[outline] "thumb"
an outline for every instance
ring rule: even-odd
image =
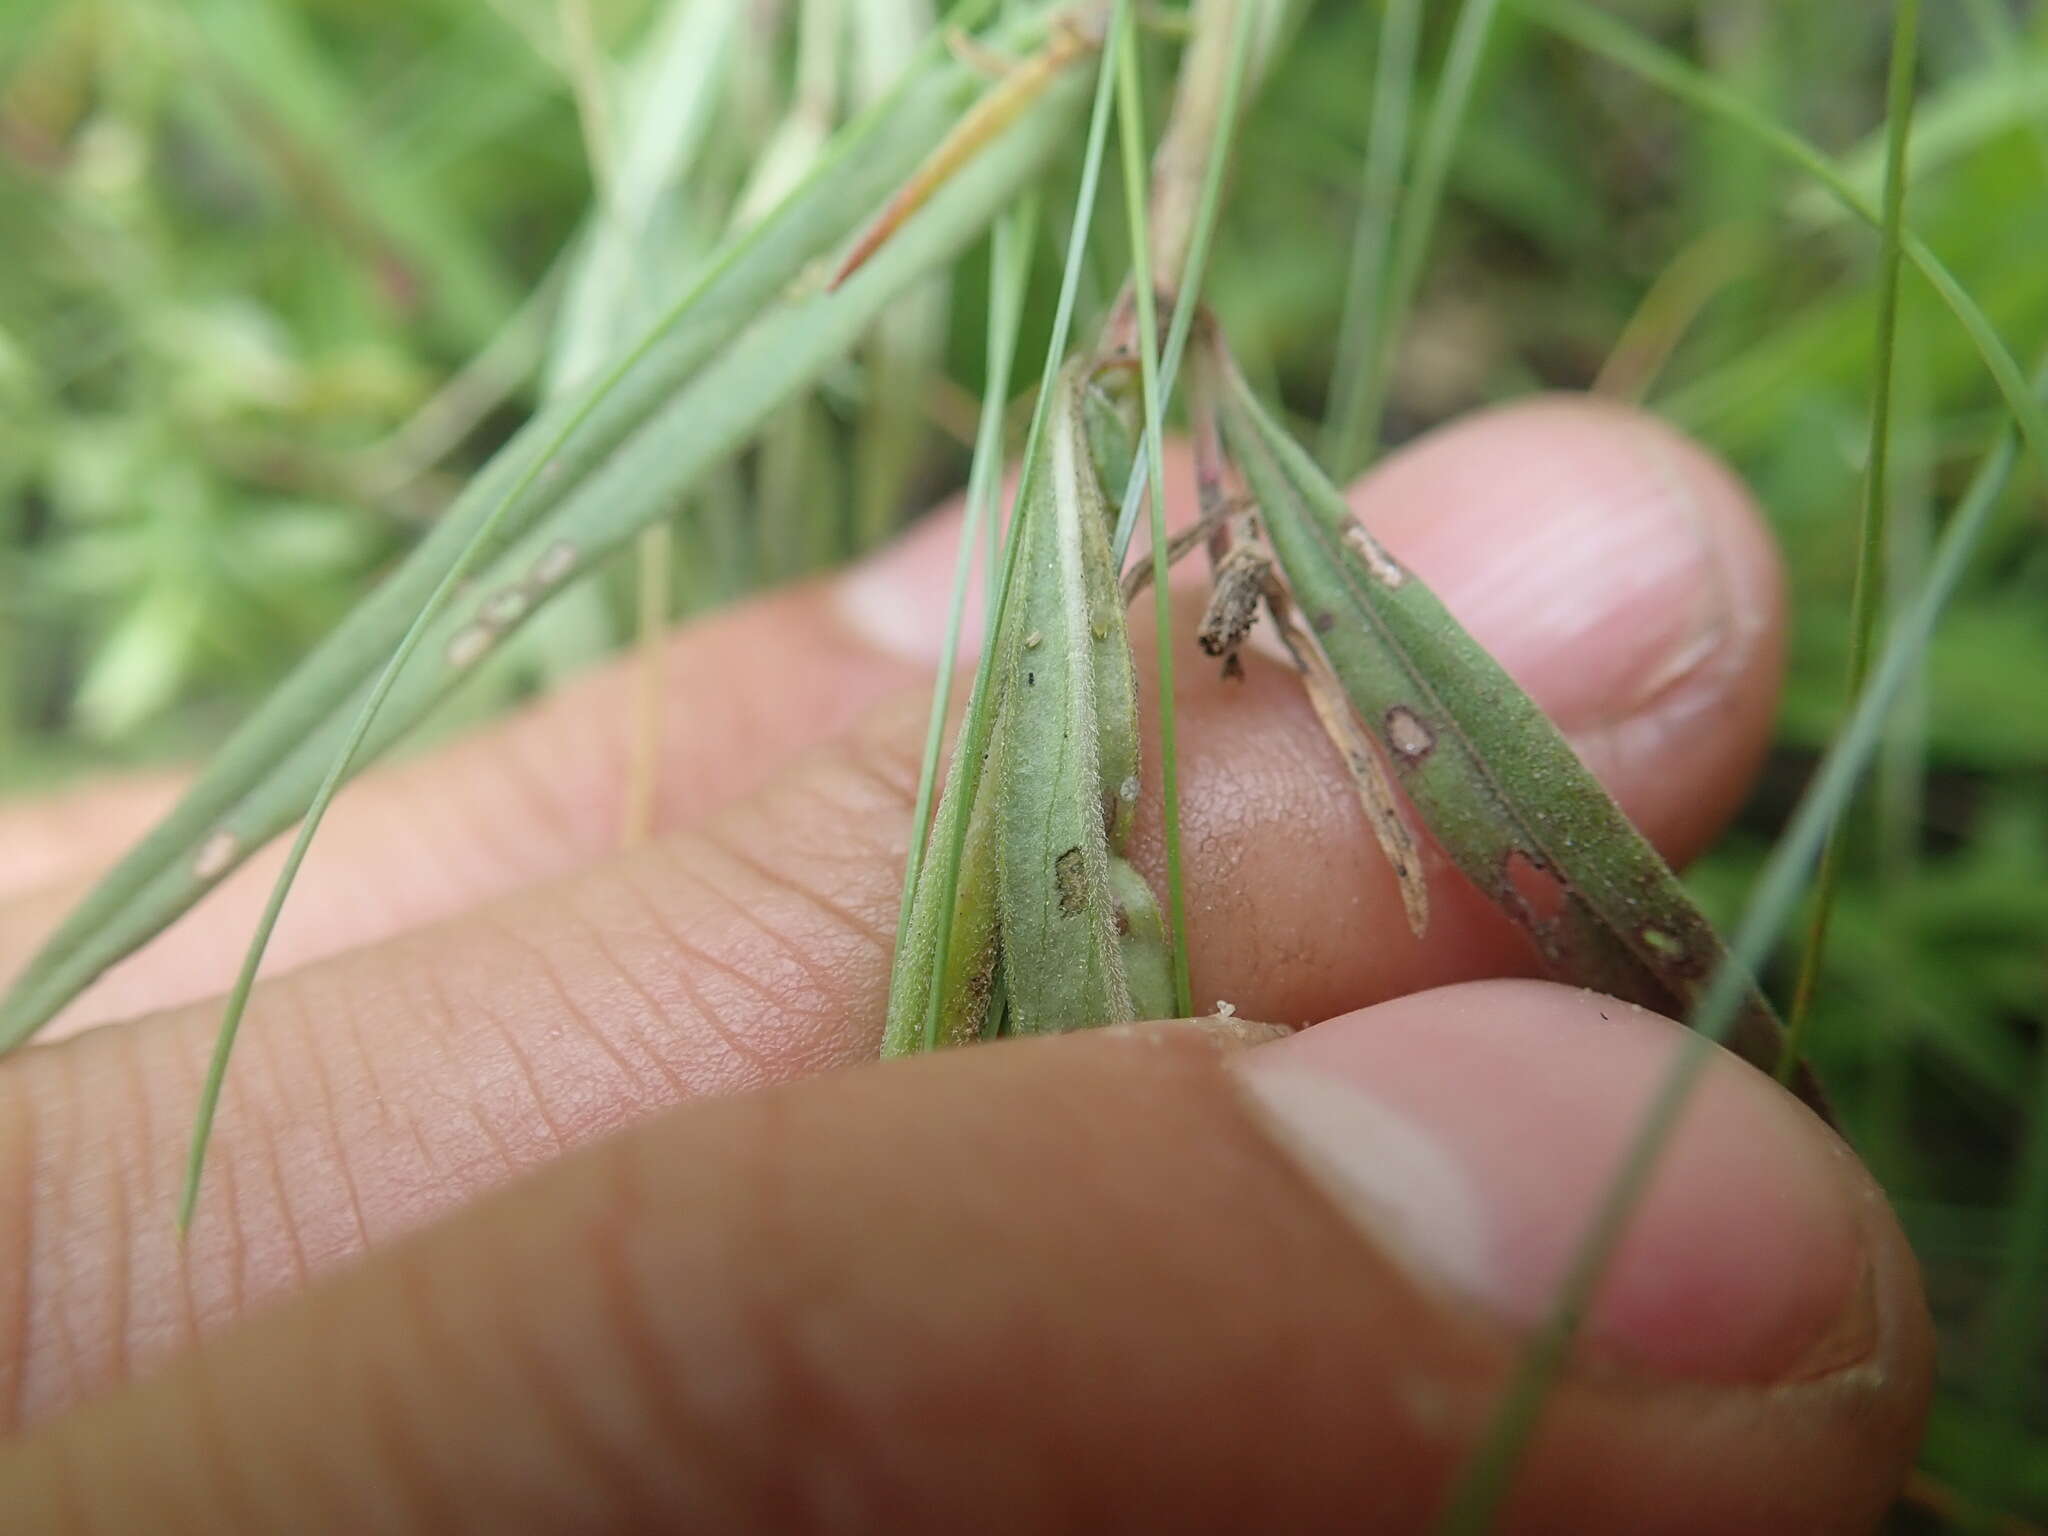
[[[0,1501],[18,1530],[954,1531],[1427,1529],[1485,1423],[1575,1240],[1681,1037],[1678,1026],[1590,994],[1529,982],[1485,982],[1391,1002],[1254,1050],[1225,1053],[1199,1030],[1162,1026],[976,1049],[690,1106],[585,1150],[17,1445],[0,1460]],[[1725,1057],[1706,1072],[1550,1398],[1509,1506],[1511,1528],[1587,1532],[1867,1530],[1904,1474],[1929,1386],[1929,1331],[1910,1254],[1884,1202],[1841,1145],[1777,1087]]]

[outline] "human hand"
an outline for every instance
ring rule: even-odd
[[[1256,1019],[1328,1020],[1279,1044],[1226,1053],[1191,1028],[1119,1030],[864,1067],[879,1038],[908,815],[954,531],[933,523],[874,565],[689,626],[673,640],[658,841],[615,854],[631,683],[615,670],[466,741],[370,776],[340,802],[289,906],[274,954],[301,967],[260,986],[226,1098],[196,1228],[181,1247],[170,1214],[215,1005],[275,863],[259,859],[175,932],[107,977],[63,1027],[134,1017],[14,1057],[0,1071],[0,1332],[1,1502],[12,1530],[1426,1530],[1681,1038],[1677,1026],[1587,992],[1497,977],[1527,964],[1520,938],[1452,873],[1434,874],[1430,934],[1414,941],[1344,776],[1290,675],[1251,656],[1245,683],[1226,683],[1188,646],[1180,750],[1196,994]],[[1516,1528],[1597,1532],[1867,1530],[1905,1472],[1927,1396],[1932,1344],[1911,1256],[1883,1200],[1843,1146],[1761,1075],[1720,1059],[1690,1105],[1547,1408],[1510,1510]],[[1398,455],[1359,490],[1360,512],[1525,683],[1668,857],[1696,853],[1732,812],[1763,749],[1777,681],[1780,588],[1765,534],[1726,474],[1655,423],[1609,408],[1550,400],[1488,414]],[[0,973],[10,969],[167,791],[151,783],[0,812]],[[1156,829],[1140,826],[1138,861],[1157,875]]]

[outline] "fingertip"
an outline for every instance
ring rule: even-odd
[[[1595,1356],[1625,1368],[1720,1382],[1810,1380],[1864,1365],[1891,1342],[1911,1345],[1920,1308],[1915,1289],[1877,1280],[1911,1261],[1884,1198],[1837,1137],[1780,1087],[1671,1021],[1608,997],[1547,982],[1503,980],[1469,983],[1394,1000],[1336,1019],[1244,1056],[1234,1064],[1270,1123],[1385,1248],[1410,1260],[1429,1287],[1524,1331],[1548,1315],[1604,1200],[1636,1156],[1667,1083],[1690,1051],[1707,1051],[1585,1318],[1585,1341]]]

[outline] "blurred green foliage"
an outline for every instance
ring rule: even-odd
[[[561,10],[550,0],[17,0],[0,10],[0,792],[85,769],[199,753],[352,602],[539,395],[554,264],[585,220],[592,179]],[[1508,9],[1485,65],[1391,403],[1395,436],[1530,389],[1603,386],[1656,408],[1719,450],[1757,490],[1783,542],[1795,608],[1791,666],[1775,753],[1737,833],[1693,875],[1713,911],[1729,916],[1842,710],[1854,520],[1869,406],[1875,241],[1732,128],[1698,118]],[[2035,1245],[2048,1240],[2048,559],[2041,465],[2027,465],[1939,638],[1852,832],[1849,870],[1816,1023],[1816,1054],[1857,1140],[1895,1191],[1926,1260],[1948,1347],[1929,1470],[1970,1497],[2048,1517],[2048,1278]],[[857,549],[962,477],[983,348],[984,263],[964,262],[926,342],[876,352],[793,411],[724,488],[726,535],[682,548],[684,598],[701,604]],[[1316,4],[1245,127],[1211,283],[1241,359],[1307,420],[1321,412],[1350,251],[1369,110],[1376,6]],[[2048,22],[2038,6],[1971,0],[1927,15],[1910,218],[2025,358],[2048,342]],[[1609,6],[1877,184],[1888,8],[1779,4],[1776,0],[1617,0]],[[1894,575],[1905,583],[2002,416],[1998,398],[1954,323],[1909,276],[1903,330]],[[786,8],[762,5],[733,97],[695,171],[722,220],[799,99]],[[615,592],[539,635],[572,663],[615,643],[631,626]],[[441,453],[419,411],[487,348],[481,401]],[[589,11],[599,45],[622,52],[647,28],[653,0],[604,0]],[[936,427],[873,414],[881,397],[922,401]],[[1448,14],[1427,23],[1422,113]],[[1098,297],[1120,269],[1111,235],[1094,270]],[[1039,262],[1050,271],[1065,227],[1051,218]]]

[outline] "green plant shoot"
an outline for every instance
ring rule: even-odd
[[[934,973],[945,881],[920,878],[905,938],[896,958],[884,1052],[893,1055],[980,1039],[998,1027],[990,1008],[1002,998],[1001,1033],[1043,1033],[1162,1016],[1172,1012],[1171,956],[1154,894],[1125,856],[1139,793],[1137,693],[1121,590],[1109,553],[1110,517],[1097,452],[1112,456],[1111,469],[1130,463],[1129,422],[1119,425],[1112,397],[1089,381],[1093,364],[1081,359],[1063,369],[1055,385],[1039,472],[1028,475],[1010,537],[1019,541],[1012,594],[996,635],[989,759],[969,809],[944,964]],[[966,777],[957,753],[944,795],[955,815]],[[935,973],[941,990],[937,1031],[927,1037]]]

